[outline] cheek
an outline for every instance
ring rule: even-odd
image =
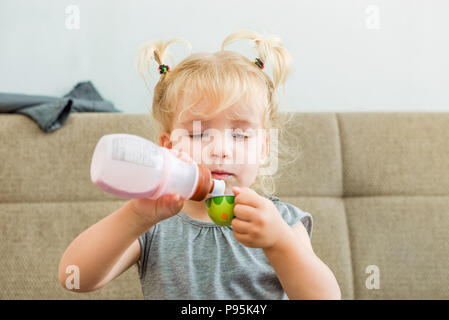
[[[239,174],[239,179],[243,185],[249,185],[256,179],[260,165],[258,161],[260,161],[258,156],[257,156],[260,151],[261,146],[258,146],[257,142],[249,140],[243,144],[240,148],[236,147],[236,153],[241,152],[244,156],[244,162],[238,162],[238,166],[240,175]]]
[[[241,156],[236,156],[244,160],[244,162],[240,162],[238,163],[243,163],[250,166],[255,165],[260,165],[261,161],[261,155],[263,151],[263,146],[260,144],[258,144],[256,139],[250,139],[244,143],[240,146],[237,146],[236,151],[236,153],[240,155]]]
[[[239,167],[236,179],[237,179],[239,184],[245,186],[250,186],[256,178],[258,173],[258,166],[254,165],[241,165]]]
[[[190,143],[186,140],[188,139],[179,139],[173,146],[173,148],[175,148],[187,154],[193,159],[196,161],[196,160],[194,157],[192,143]]]

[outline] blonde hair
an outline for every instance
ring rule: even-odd
[[[238,102],[242,109],[250,109],[256,106],[263,108],[262,116],[263,129],[277,128],[280,134],[277,157],[287,156],[281,164],[286,165],[288,156],[299,154],[284,143],[287,139],[281,137],[286,134],[285,127],[286,123],[290,121],[292,113],[286,113],[282,117],[279,110],[278,90],[282,88],[291,70],[291,57],[278,36],[272,35],[264,37],[251,30],[239,30],[226,37],[222,43],[221,50],[213,53],[199,52],[191,54],[174,67],[170,64],[170,71],[162,74],[154,89],[152,109],[152,114],[160,126],[160,130],[170,133],[176,116],[180,119],[182,114],[188,110],[193,114],[200,114],[195,112],[195,106],[204,99],[210,102],[215,108],[206,117],[211,117]],[[158,65],[166,64],[166,57],[171,56],[167,49],[172,44],[176,42],[184,42],[191,49],[190,43],[181,38],[173,38],[166,42],[159,40],[148,42],[141,47],[136,58],[136,67],[151,92],[145,77],[145,73],[153,75],[158,68],[150,66],[153,59]],[[252,60],[237,52],[225,50],[225,46],[240,40],[249,40],[253,42],[259,58],[272,69],[273,80]],[[273,195],[275,191],[274,177],[270,175],[258,175],[252,187],[267,195]]]

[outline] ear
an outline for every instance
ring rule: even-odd
[[[172,143],[170,139],[170,135],[168,132],[164,131],[162,131],[159,136],[159,145],[166,148],[171,149],[172,147]]]

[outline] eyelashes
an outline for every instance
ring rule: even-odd
[[[195,134],[197,135],[189,134],[189,136],[190,138],[195,139],[201,139],[209,135],[206,133],[202,133],[200,134]],[[250,136],[237,133],[233,133],[232,136],[237,139],[244,139],[246,140],[251,137]]]

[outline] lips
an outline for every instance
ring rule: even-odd
[[[229,172],[222,170],[213,170],[212,169],[211,174],[214,179],[218,179],[222,180],[231,177],[233,174]]]

